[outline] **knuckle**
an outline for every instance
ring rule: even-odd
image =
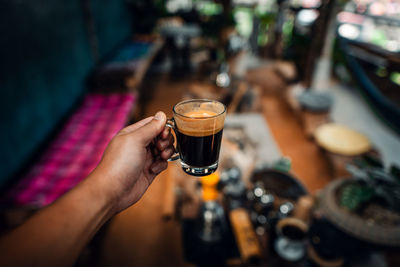
[[[163,150],[164,149],[166,144],[164,144],[166,143],[160,140],[157,142],[157,147],[159,150]]]

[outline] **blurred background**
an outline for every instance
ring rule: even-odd
[[[178,163],[170,163],[138,203],[115,217],[103,227],[81,254],[77,266],[399,266],[400,220],[400,0],[113,0],[31,1],[9,0],[0,2],[0,86],[1,147],[0,156],[0,233],[5,232],[19,225],[40,209],[50,204],[86,177],[98,163],[107,144],[122,127],[162,110],[170,117],[173,105],[185,99],[200,98],[214,99],[224,103],[228,110],[218,172],[202,179],[185,175]]]

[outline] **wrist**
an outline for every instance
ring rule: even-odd
[[[106,173],[101,172],[94,170],[85,180],[85,186],[87,186],[87,191],[89,192],[91,201],[96,202],[92,204],[94,204],[101,210],[105,218],[103,219],[107,220],[114,216],[117,212],[117,200],[114,193],[112,191],[110,186],[107,182],[108,178]]]

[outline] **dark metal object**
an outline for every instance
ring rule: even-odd
[[[241,177],[241,172],[239,168],[235,167],[231,168],[222,172],[220,176],[220,182],[222,185],[223,186],[230,184],[235,184],[239,182]]]
[[[213,201],[206,201],[200,209],[198,229],[199,238],[205,242],[209,242],[213,243],[217,242],[221,242],[225,235],[227,230],[227,226],[223,209],[217,202]]]
[[[283,203],[283,204],[279,206],[279,213],[278,217],[288,217],[291,213],[293,211],[294,207],[293,203],[289,202],[287,202]]]
[[[199,238],[198,229],[198,220],[187,219],[182,221],[182,229],[183,249],[184,257],[187,262],[195,264],[197,266],[217,267],[221,266],[225,266],[225,261],[229,258],[239,257],[239,253],[237,249],[233,235],[229,228],[227,233],[223,239],[217,242],[207,242]]]
[[[235,167],[229,169],[221,174],[221,182],[223,182],[223,187],[222,191],[225,199],[225,201],[228,205],[227,209],[235,209],[243,206],[246,201],[246,189],[241,179],[241,174],[240,169]]]
[[[251,179],[252,183],[262,182],[264,188],[270,192],[280,197],[285,198],[296,201],[300,197],[309,194],[304,186],[295,176],[291,174],[269,169],[265,169],[267,170],[263,170],[255,172]]]
[[[239,254],[232,231],[231,226],[227,220],[227,217],[223,208],[217,201],[207,201],[201,207],[198,216],[195,220],[184,220],[182,223],[184,255],[186,261],[196,264],[196,266],[205,266],[209,267],[218,266],[225,266],[226,259],[239,256]],[[245,197],[245,188],[240,178],[240,170],[236,168],[231,168],[221,173],[220,180],[218,186],[224,195],[224,201],[227,207],[223,206],[228,210],[240,207],[244,201]]]
[[[252,217],[253,222],[259,226],[269,225],[269,214],[273,207],[275,200],[274,196],[269,192],[265,190],[263,185],[261,182],[257,182],[252,190],[247,193],[247,198],[251,203],[251,209],[253,210]]]

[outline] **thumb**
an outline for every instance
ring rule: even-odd
[[[166,123],[166,115],[162,112],[160,111],[156,113],[156,114],[152,120],[134,132],[139,136],[140,140],[144,146],[145,146],[149,145],[151,141],[161,133],[165,127]]]

